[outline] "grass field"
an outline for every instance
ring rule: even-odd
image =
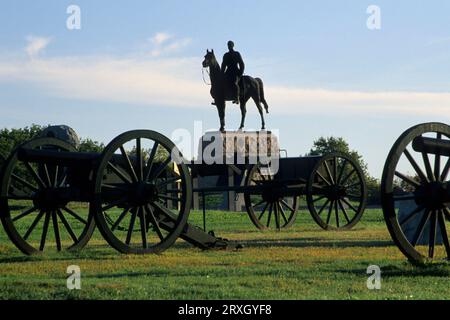
[[[367,210],[361,222],[352,231],[340,232],[329,232],[319,229],[306,211],[301,211],[293,228],[280,232],[262,232],[255,229],[245,213],[208,212],[208,229],[213,229],[219,236],[239,241],[245,245],[244,249],[237,251],[201,251],[180,240],[174,247],[158,256],[130,256],[119,254],[108,246],[97,231],[89,244],[83,251],[76,253],[52,253],[41,256],[26,257],[11,244],[4,231],[0,229],[0,299],[260,299],[450,299],[450,265],[435,265],[427,267],[416,267],[409,264],[390,239],[380,210]],[[82,290],[67,290],[66,285],[66,267],[73,264],[81,266]],[[369,290],[366,284],[368,276],[365,271],[369,265],[379,265],[382,271],[382,290]],[[200,213],[192,212],[190,220],[200,221]]]

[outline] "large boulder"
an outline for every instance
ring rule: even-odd
[[[80,140],[77,134],[71,127],[64,125],[57,125],[53,126],[50,126],[43,130],[41,134],[39,135],[42,137],[50,137],[59,139],[67,142],[71,144],[77,148],[80,146]]]

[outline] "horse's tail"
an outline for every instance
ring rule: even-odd
[[[259,93],[260,99],[264,106],[267,113],[269,113],[269,107],[265,99],[264,89],[264,85],[262,79],[258,78],[254,79],[258,82],[259,88]]]

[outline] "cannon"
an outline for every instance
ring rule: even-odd
[[[450,246],[448,233],[450,229],[450,212],[448,208],[450,204],[450,126],[442,123],[425,123],[414,126],[403,133],[394,144],[389,153],[384,167],[381,184],[381,196],[384,218],[391,236],[395,243],[404,255],[413,263],[423,263],[446,260],[450,260]]]
[[[277,139],[269,131],[253,132],[213,132],[202,138],[199,145],[199,158],[213,139],[209,136],[213,136],[220,141],[217,145],[223,145],[223,159],[221,163],[192,162],[190,166],[192,177],[201,179],[212,176],[227,177],[229,171],[234,173],[232,177],[234,183],[230,185],[225,181],[218,179],[216,185],[195,187],[192,190],[203,195],[227,191],[232,191],[238,195],[243,196],[246,210],[251,221],[259,230],[272,229],[278,230],[292,226],[295,221],[300,205],[300,197],[305,196],[308,209],[315,222],[322,228],[326,230],[348,230],[358,223],[364,211],[367,197],[367,190],[363,172],[358,163],[348,156],[341,153],[332,153],[325,155],[301,157],[287,157],[281,158]],[[265,145],[263,161],[258,160],[258,149],[261,142]],[[278,161],[275,171],[272,161]],[[235,161],[240,158],[241,162]]]
[[[158,253],[170,247],[179,237],[200,248],[227,247],[228,242],[187,223],[191,205],[192,191],[190,174],[176,146],[167,138],[153,131],[145,130],[128,131],[117,137],[100,153],[87,153],[77,152],[73,144],[53,137],[40,137],[27,142],[16,148],[5,161],[0,178],[0,217],[5,230],[12,242],[25,254],[35,254],[45,250],[74,250],[83,248],[89,240],[96,225],[109,245],[123,253]]]

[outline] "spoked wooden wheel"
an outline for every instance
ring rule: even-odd
[[[244,198],[247,212],[251,220],[256,227],[261,230],[268,229],[278,229],[287,228],[293,225],[296,219],[298,203],[298,196],[294,194],[289,195],[287,189],[276,180],[274,175],[270,171],[268,166],[257,164],[250,169],[246,177],[245,186],[250,188],[244,192]]]
[[[69,202],[60,197],[71,186],[68,177],[70,173],[68,167],[23,161],[17,156],[21,148],[40,150],[47,149],[60,152],[75,151],[73,146],[63,141],[52,138],[39,138],[26,143],[14,151],[5,162],[0,181],[1,190],[0,199],[0,214],[4,228],[12,242],[25,254],[35,254],[45,250],[80,249],[89,241],[95,226],[94,221],[89,215],[89,202]]]
[[[191,205],[192,193],[190,176],[186,165],[178,149],[169,139],[153,131],[140,130],[124,133],[113,140],[104,150],[95,177],[95,204],[93,208],[99,230],[110,245],[122,253],[133,253],[137,254],[162,252],[174,243],[186,225]]]
[[[319,226],[326,230],[347,230],[352,228],[361,218],[366,204],[367,194],[366,185],[363,172],[359,165],[347,155],[338,153],[334,153],[322,157],[313,169],[307,184],[307,201],[310,213]]]
[[[450,260],[450,252],[449,236],[450,224],[450,212],[448,207],[450,203],[449,184],[450,159],[449,152],[438,148],[431,150],[418,146],[414,143],[426,140],[445,145],[450,144],[450,128],[447,124],[435,123],[427,123],[412,127],[400,136],[392,148],[385,163],[381,185],[381,193],[384,216],[390,233],[395,243],[411,262],[421,263],[435,261]]]

